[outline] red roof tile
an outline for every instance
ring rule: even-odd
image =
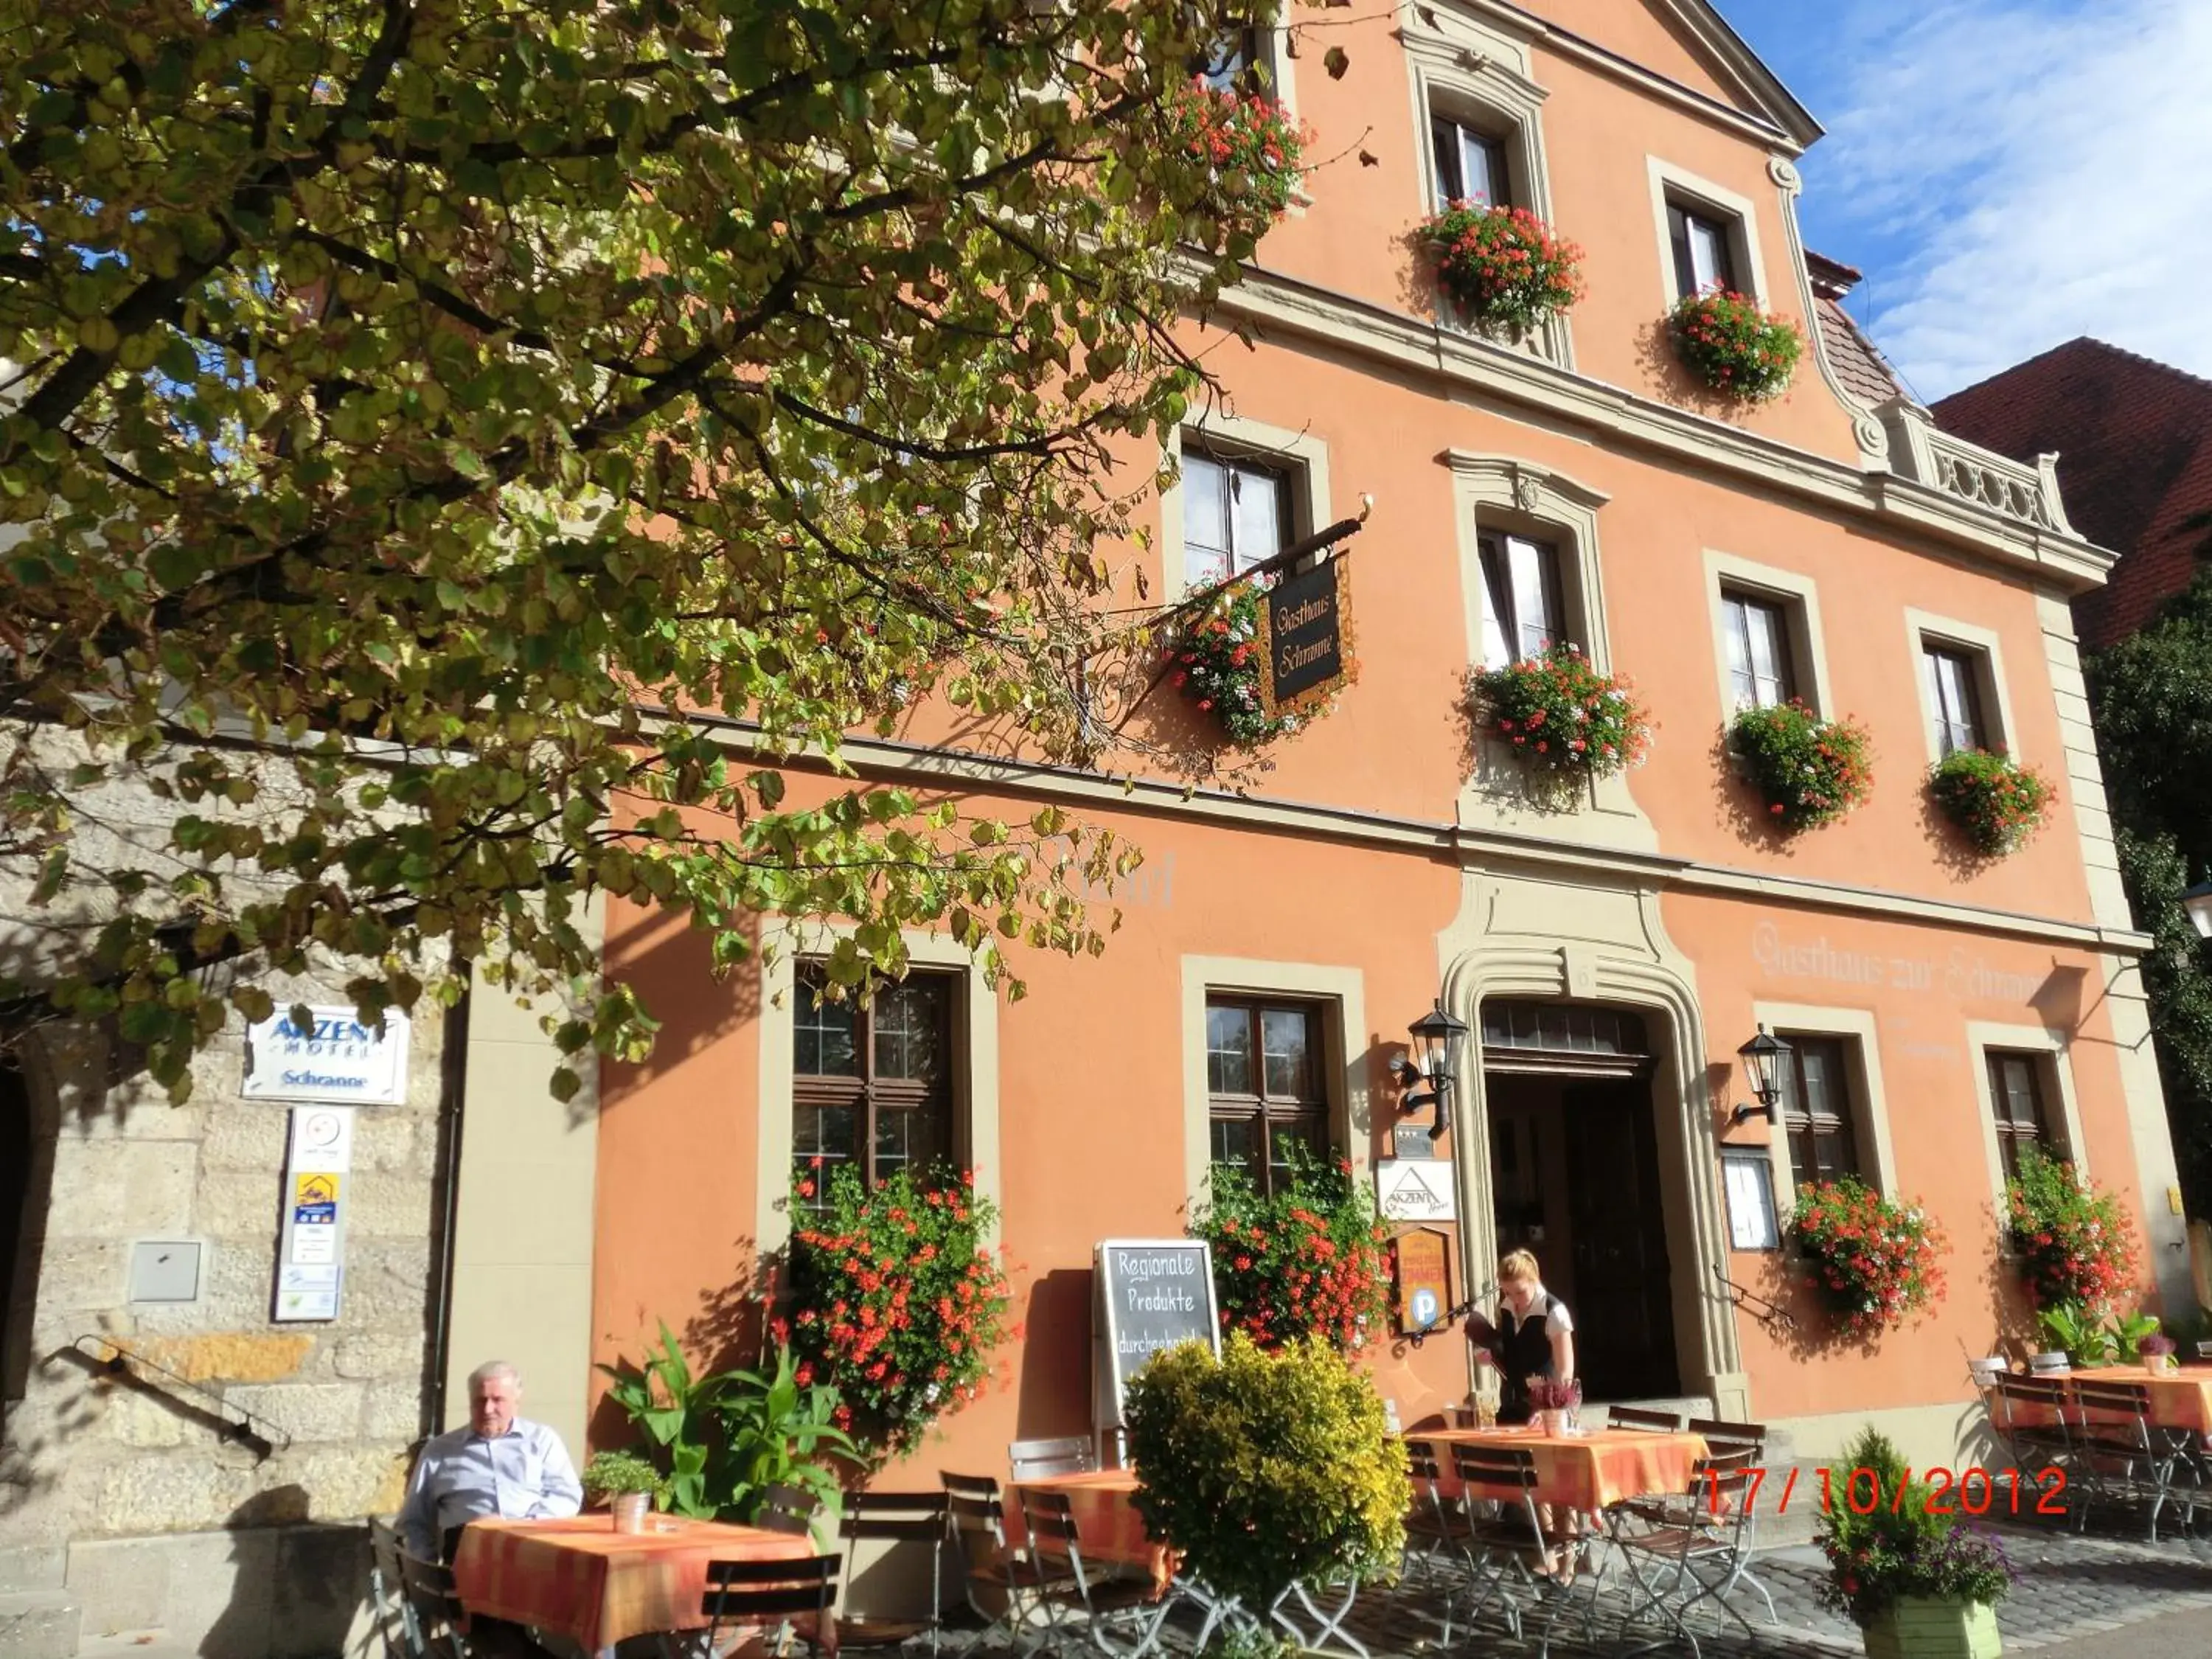
[[[1941,428],[2023,462],[2057,451],[2061,489],[2075,530],[2122,556],[2108,586],[2076,603],[2076,625],[2087,645],[2105,645],[2143,626],[2164,600],[2189,584],[2212,532],[2212,382],[2093,339],[2078,338],[1935,404],[1932,412]]]

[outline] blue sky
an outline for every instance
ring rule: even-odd
[[[1716,0],[1725,15],[1828,130],[1805,158],[1801,215],[1808,246],[1868,272],[1849,304],[1923,398],[1933,399],[2083,333],[2212,378],[2212,0]]]

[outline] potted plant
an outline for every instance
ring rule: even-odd
[[[1911,1481],[1901,1455],[1886,1437],[1869,1428],[1861,1433],[1838,1460],[1857,1487],[1841,1502],[1824,1506],[1816,1538],[1830,1568],[1820,1591],[1824,1604],[1859,1625],[1869,1659],[1991,1659],[2002,1650],[1994,1609],[2015,1576],[1994,1536],[1959,1524],[1930,1486]]]
[[[1584,291],[1579,267],[1583,250],[1554,234],[1544,222],[1525,209],[1458,200],[1423,223],[1415,234],[1429,253],[1438,283],[1468,321],[1522,335],[1571,307]]]
[[[580,1475],[585,1492],[610,1500],[613,1531],[635,1534],[644,1531],[646,1512],[664,1497],[666,1484],[660,1472],[648,1461],[630,1452],[602,1450],[591,1456]]]
[[[1308,1337],[1322,1339],[1343,1353],[1359,1349],[1383,1329],[1388,1310],[1386,1233],[1379,1222],[1370,1188],[1352,1177],[1348,1162],[1325,1164],[1301,1149],[1291,1152],[1290,1182],[1272,1196],[1262,1196],[1237,1167],[1216,1164],[1209,1174],[1207,1196],[1193,1216],[1189,1234],[1210,1243],[1223,1330],[1242,1331],[1266,1349]]]
[[[1803,337],[1790,320],[1762,311],[1754,301],[1741,294],[1716,289],[1682,298],[1669,314],[1668,327],[1678,356],[1690,374],[1709,389],[1727,397],[1752,401],[1771,399],[1787,389],[1803,348]]]
[[[1729,727],[1729,744],[1765,803],[1769,818],[1785,832],[1792,833],[1835,822],[1871,794],[1871,739],[1865,728],[1853,719],[1823,720],[1799,701],[1741,710]]]
[[[1555,1436],[1580,1432],[1577,1414],[1583,1395],[1579,1380],[1561,1381],[1534,1376],[1527,1380],[1527,1389],[1535,1419],[1543,1434]]]
[[[2146,1368],[2152,1375],[2170,1375],[2178,1371],[2177,1343],[2172,1337],[2153,1333],[2142,1338],[2139,1345],[2139,1353]]]
[[[1788,1236],[1804,1265],[1806,1279],[1849,1335],[1870,1341],[1927,1310],[1943,1290],[1944,1279],[1939,1260],[1947,1245],[1941,1228],[1918,1206],[1888,1200],[1854,1177],[1802,1185],[1788,1224]]]
[[[2045,1370],[2051,1369],[2051,1354],[2062,1355],[2069,1369],[2074,1366],[2091,1367],[2109,1363],[2116,1355],[2116,1342],[2100,1317],[2093,1310],[2079,1304],[2069,1303],[2038,1310],[2038,1323],[2052,1346],[2037,1357]]]
[[[1571,643],[1552,646],[1542,655],[1472,672],[1468,684],[1469,714],[1480,728],[1510,749],[1518,761],[1536,778],[1555,783],[1607,777],[1642,762],[1650,744],[1649,715],[1632,694],[1625,678],[1603,674]]]
[[[1382,1401],[1368,1378],[1326,1342],[1304,1338],[1267,1352],[1241,1331],[1231,1331],[1218,1359],[1206,1342],[1187,1342],[1154,1357],[1129,1382],[1125,1412],[1129,1459],[1143,1477],[1134,1499],[1149,1534],[1180,1551],[1186,1571],[1262,1619],[1291,1584],[1388,1577],[1397,1571],[1406,1540],[1402,1522],[1412,1494],[1403,1443],[1390,1433]]]
[[[2121,1298],[2135,1290],[2139,1262],[2135,1231],[2116,1197],[2081,1179],[2069,1162],[2046,1157],[2031,1146],[2021,1152],[2016,1176],[2008,1182],[2006,1215],[2009,1243],[2038,1309],[2074,1306],[2092,1310],[2101,1322]]]
[[[2051,783],[2038,769],[2016,763],[2008,756],[1976,749],[1956,750],[1931,769],[1929,788],[1939,808],[1978,852],[1988,857],[2000,857],[2017,849],[2046,822],[2054,794]]]

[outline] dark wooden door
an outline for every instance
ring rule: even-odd
[[[1650,1085],[1640,1080],[1571,1085],[1563,1091],[1562,1103],[1568,1157],[1577,1360],[1586,1397],[1595,1401],[1677,1395],[1680,1382]]]

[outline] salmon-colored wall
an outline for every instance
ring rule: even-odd
[[[1326,444],[1336,520],[1376,503],[1350,556],[1361,673],[1333,715],[1273,748],[1251,794],[1448,826],[1469,768],[1456,707],[1469,657],[1451,449],[1510,457],[1558,471],[1610,498],[1595,514],[1613,663],[1632,677],[1659,726],[1653,755],[1628,786],[1664,854],[1743,872],[1799,877],[2079,924],[2094,921],[2035,594],[2021,580],[1719,473],[1664,465],[1559,422],[1515,417],[1354,356],[1268,341],[1211,353],[1237,413]],[[1146,849],[1148,879],[1102,959],[1018,958],[1030,994],[1000,1008],[1000,1189],[1026,1340],[1007,1351],[1006,1382],[955,1419],[895,1485],[942,1466],[1002,1471],[1007,1439],[1087,1427],[1091,1252],[1102,1237],[1180,1233],[1184,1189],[1184,955],[1357,969],[1370,1030],[1346,1034],[1384,1134],[1392,1097],[1381,1066],[1438,991],[1438,938],[1462,916],[1466,883],[1455,857],[1119,806],[1084,814]],[[1927,1326],[1819,1364],[1737,1317],[1754,1410],[1776,1417],[1963,1398],[1958,1345],[1984,1352],[1997,1306],[1986,1285],[1993,1228],[1967,1021],[2045,1026],[2073,1036],[2070,1064],[2093,1172],[2140,1206],[2136,1163],[2095,958],[1983,929],[1875,920],[1796,900],[1760,904],[1677,890],[1664,897],[1665,926],[1692,967],[1712,1067],[1731,1074],[1759,1000],[1870,1010],[1902,1194],[1924,1198],[1952,1235],[1951,1296]],[[757,971],[711,982],[702,936],[617,903],[609,915],[609,957],[665,1024],[646,1066],[607,1068],[599,1138],[594,1358],[635,1357],[663,1317],[708,1358],[733,1335],[728,1292],[750,1289],[761,1112],[790,1109],[758,1097]],[[1764,147],[1564,56],[1539,51],[1545,137],[1559,227],[1588,247],[1590,293],[1573,319],[1579,370],[1659,398],[1686,399],[1649,340],[1664,299],[1645,156],[1657,154],[1755,202],[1771,301],[1794,314],[1799,289]],[[1713,640],[1708,550],[1790,571],[1818,587],[1832,710],[1863,719],[1875,738],[1875,797],[1842,823],[1786,842],[1770,835],[1715,751],[1724,707]],[[1261,251],[1269,270],[1412,311],[1404,235],[1425,212],[1407,64],[1383,18],[1342,29],[1352,66],[1332,82],[1311,48],[1297,63],[1298,101],[1322,156],[1346,152]],[[1927,757],[1908,605],[1994,632],[2009,696],[2012,748],[2060,783],[2049,829],[2012,859],[1965,866],[1923,805]],[[1848,418],[1808,358],[1788,398],[1730,421],[1820,455],[1853,459]],[[1762,957],[1762,931],[1930,969],[1929,984],[1811,981]],[[1409,1423],[1466,1386],[1458,1343],[1374,1359]],[[1666,55],[1638,4],[1558,0],[1537,9],[1617,52]],[[2008,1001],[1947,994],[1954,954],[2035,988]],[[911,742],[954,735],[950,710],[924,707],[902,728]],[[1737,1257],[1735,1277],[1779,1294],[1776,1257]],[[1182,574],[1127,549],[1159,593],[1178,591]],[[1146,718],[1188,731],[1192,716],[1165,690]],[[1027,816],[1033,805],[975,796],[969,810]],[[1675,1273],[1700,1271],[1678,1240]]]

